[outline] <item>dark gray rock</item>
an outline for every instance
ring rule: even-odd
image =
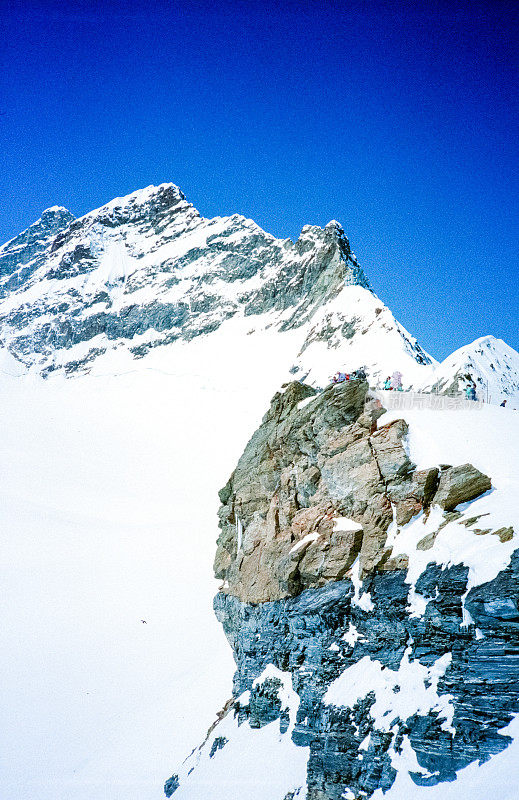
[[[173,774],[165,783],[164,788],[164,792],[166,797],[168,798],[172,796],[174,792],[178,789],[179,785],[178,774]]]
[[[292,741],[310,749],[307,778],[308,798],[339,800],[347,787],[359,796],[369,797],[377,788],[388,789],[395,779],[389,751],[398,749],[406,735],[421,765],[429,775],[413,774],[414,781],[422,786],[453,780],[457,771],[476,760],[483,761],[507,747],[511,739],[498,733],[519,710],[519,555],[515,555],[510,566],[491,582],[471,591],[465,603],[476,624],[463,627],[463,596],[466,591],[468,569],[460,565],[446,569],[431,564],[417,582],[417,590],[430,599],[423,618],[411,618],[407,610],[408,590],[404,572],[376,573],[364,582],[375,607],[369,614],[352,603],[353,587],[349,581],[339,581],[318,589],[310,589],[293,598],[253,606],[242,603],[237,598],[220,593],[215,600],[215,610],[232,647],[237,665],[233,693],[235,697],[248,690],[269,663],[292,674],[293,685],[301,699]],[[438,693],[448,695],[454,709],[453,725],[457,735],[443,728],[437,712],[401,719],[396,717],[389,732],[378,730],[370,713],[376,693],[369,693],[351,708],[335,708],[322,702],[329,685],[347,668],[366,656],[392,670],[397,670],[406,650],[409,658],[429,668],[439,658],[451,652],[453,660],[438,685]],[[255,728],[281,717],[276,688],[267,681],[261,691],[253,690],[254,700],[238,713]],[[360,635],[353,647],[343,640],[352,623]],[[370,739],[367,749],[359,749],[369,733]],[[476,637],[476,627],[483,631],[484,638]],[[405,685],[394,690],[406,691]]]
[[[19,283],[15,278],[8,284],[10,288],[14,288],[21,283],[20,274],[23,272],[23,279],[29,277],[39,265],[43,263],[45,254],[51,250],[53,242],[59,232],[69,227],[70,223],[74,221],[74,216],[64,208],[56,207],[45,211],[40,219],[23,232],[8,242],[0,248],[0,278],[6,276],[13,276],[14,272],[19,272]],[[24,272],[23,267],[32,262],[31,268]]]

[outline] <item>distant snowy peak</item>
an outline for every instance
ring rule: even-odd
[[[514,402],[519,401],[519,353],[503,341],[492,336],[486,336],[478,339],[472,343],[457,350],[440,364],[424,386],[426,390],[448,394],[456,394],[464,390],[469,383],[475,383],[477,393],[480,399],[494,403],[501,402],[504,398]]]
[[[79,220],[86,227],[92,223],[99,223],[111,227],[127,224],[135,224],[141,222],[150,222],[159,227],[161,223],[169,224],[172,215],[184,214],[191,219],[201,219],[200,215],[186,199],[179,187],[170,183],[165,183],[158,186],[152,185],[123,197],[115,198],[101,207],[90,212]]]

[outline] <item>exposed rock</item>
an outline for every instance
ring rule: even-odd
[[[365,582],[374,606],[369,614],[353,602],[353,587],[348,579],[305,591],[297,597],[258,605],[244,604],[234,597],[220,593],[215,599],[215,610],[234,653],[237,668],[234,680],[234,698],[249,690],[249,704],[235,702],[229,713],[237,715],[239,722],[257,729],[279,719],[279,736],[287,729],[275,679],[253,684],[269,664],[290,675],[292,685],[301,699],[291,741],[309,750],[306,780],[307,797],[334,800],[347,796],[370,798],[378,789],[389,790],[396,776],[391,757],[406,742],[420,769],[410,774],[417,785],[432,785],[455,779],[457,771],[474,762],[482,762],[505,749],[511,740],[500,732],[519,711],[519,554],[515,553],[509,566],[490,582],[469,591],[465,604],[475,624],[464,625],[462,598],[466,595],[469,568],[459,565],[444,569],[432,563],[420,577],[415,590],[430,599],[424,615],[411,617],[407,611],[409,589],[403,570],[376,572]],[[364,659],[376,663],[384,676],[384,689],[365,685],[351,705],[334,705],[325,699],[332,683]],[[218,725],[205,745],[208,755],[219,747]],[[190,763],[197,769],[197,753],[179,778],[188,787]],[[406,663],[413,665],[414,687],[406,685]],[[425,691],[438,699],[424,705]],[[403,691],[407,702],[398,703]],[[233,748],[232,738],[224,747]]]
[[[409,563],[409,556],[406,554],[399,554],[398,556],[392,557],[382,561],[379,566],[380,571],[407,570]]]
[[[403,441],[408,432],[408,424],[403,420],[396,420],[376,431],[372,436],[370,442],[375,454],[381,475],[386,482],[399,482],[409,476],[414,467],[403,445]]]
[[[403,559],[393,559],[386,547],[387,532],[395,517],[396,525],[404,525],[444,496],[453,499],[476,492],[490,480],[469,465],[446,468],[439,479],[438,467],[417,471],[404,446],[409,426],[401,419],[374,429],[384,410],[373,401],[366,382],[355,380],[329,387],[321,393],[299,382],[288,383],[284,392],[275,395],[259,429],[253,435],[226,486],[220,492],[220,533],[214,565],[216,576],[225,582],[225,590],[247,603],[262,603],[295,595],[306,589],[343,579],[358,557],[361,579],[377,568],[385,571],[404,567]],[[446,522],[456,514],[447,512]]]
[[[501,542],[504,543],[513,539],[514,531],[513,527],[503,527],[493,532],[494,535],[498,536]]]
[[[434,497],[434,502],[449,512],[454,510],[457,505],[474,499],[492,488],[491,479],[469,464],[447,468],[441,471],[438,489]]]
[[[166,797],[168,798],[172,796],[174,792],[178,789],[179,785],[179,780],[177,774],[173,774],[165,783],[164,788],[164,792]]]
[[[417,543],[416,548],[422,551],[426,551],[432,548],[437,537],[439,531],[435,531],[425,536]]]
[[[214,739],[209,756],[211,758],[213,758],[217,751],[221,749],[228,743],[228,739],[225,737],[219,736]]]
[[[439,527],[438,531],[442,530],[445,527],[449,524],[454,521],[461,520],[462,514],[460,511],[446,511],[443,516],[443,520]]]
[[[439,468],[432,468],[413,472],[408,480],[392,484],[388,489],[389,496],[396,507],[396,521],[398,525],[405,525],[416,515],[422,511],[429,509],[438,485],[439,473]]]
[[[483,514],[472,517],[469,518],[462,521],[462,525],[463,524],[467,527],[471,527],[483,517],[490,515],[487,513],[488,514]]]

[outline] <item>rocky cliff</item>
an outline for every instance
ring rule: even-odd
[[[377,427],[377,420],[385,413],[379,401],[369,394],[367,382],[357,380],[329,387],[323,393],[296,382],[290,384],[283,394],[277,394],[258,431],[254,434],[221,496],[220,522],[221,530],[215,562],[215,575],[225,581],[225,590],[246,602],[256,603],[281,599],[344,577],[357,559],[361,578],[376,569],[394,569],[398,562],[390,559],[391,549],[385,546],[392,522],[402,526],[435,503],[450,512],[457,504],[469,501],[491,488],[490,479],[469,465],[436,467],[419,471],[412,465],[405,446],[407,425],[402,419]]]
[[[239,770],[251,748],[258,758],[280,763],[277,787],[271,774],[258,779],[268,797],[328,800],[367,798],[389,790],[402,770],[418,788],[454,780],[458,771],[472,762],[484,762],[511,743],[504,729],[519,708],[519,574],[518,543],[512,526],[494,525],[491,514],[479,515],[476,499],[492,493],[491,479],[470,464],[438,464],[418,470],[409,457],[406,421],[395,419],[384,425],[384,409],[361,380],[318,391],[296,382],[277,395],[221,494],[220,527],[215,571],[223,583],[214,608],[234,653],[237,667],[232,697],[201,747],[166,784],[166,794],[193,799],[211,788],[211,797],[227,797],[248,779]],[[235,764],[236,778],[223,778],[221,770]],[[478,571],[478,559],[487,563]]]

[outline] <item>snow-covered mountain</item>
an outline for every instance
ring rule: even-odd
[[[519,391],[519,355],[502,341],[489,336],[478,340],[437,364],[374,293],[339,223],[332,221],[324,229],[305,225],[297,242],[277,239],[241,215],[204,219],[174,184],[161,184],[118,198],[78,219],[61,206],[46,210],[37,222],[0,248],[0,343],[32,372],[46,376],[56,371],[71,375],[133,368],[155,350],[217,332],[245,328],[251,337],[273,330],[291,339],[292,357],[286,373],[320,386],[338,369],[348,372],[364,365],[374,386],[397,369],[403,373],[405,387],[447,394],[462,392],[468,380],[475,380],[481,397],[495,403],[507,398],[514,402]]]
[[[324,382],[332,371],[367,366],[377,379],[399,367],[412,384],[433,361],[373,293],[340,225],[331,221],[324,229],[305,225],[297,242],[277,239],[263,231],[252,221],[238,215],[204,220],[174,184],[163,184],[117,199],[77,220],[63,209],[49,209],[35,225],[0,249],[1,278],[0,339],[14,356],[44,375],[59,369],[69,374],[103,368],[103,357],[117,354],[128,361],[144,358],[152,350],[215,332],[231,320],[246,320],[250,333],[273,328],[282,333],[294,332],[293,374]]]
[[[468,384],[475,383],[478,397],[484,401],[498,404],[505,398],[510,405],[519,405],[519,354],[503,341],[492,336],[484,336],[457,350],[438,365],[423,387],[425,391],[449,394],[457,394],[465,389]]]
[[[9,800],[151,800],[161,795],[165,779],[175,771],[182,780],[177,796],[196,799],[240,796],[253,800],[338,799],[343,774],[333,759],[345,746],[343,764],[353,765],[352,786],[378,787],[372,798],[435,800],[452,796],[483,800],[498,785],[501,800],[515,800],[517,736],[515,662],[518,435],[516,412],[496,408],[390,411],[376,429],[361,416],[334,443],[319,439],[331,492],[319,496],[327,525],[344,486],[356,495],[351,514],[361,513],[377,537],[390,524],[383,554],[397,569],[350,581],[336,560],[330,573],[337,584],[318,585],[309,605],[295,597],[296,636],[288,653],[278,603],[241,608],[231,596],[216,609],[240,661],[237,681],[249,681],[254,710],[219,714],[220,726],[212,727],[217,708],[233,709],[233,656],[210,606],[219,586],[211,575],[217,535],[218,495],[281,384],[293,377],[322,388],[333,371],[366,365],[372,386],[398,368],[406,384],[449,391],[466,358],[436,364],[374,294],[338,222],[304,228],[297,242],[276,239],[240,215],[205,220],[170,183],[117,199],[79,219],[57,206],[0,249],[0,439],[3,448],[0,512],[4,531],[0,575],[3,591],[0,658],[3,706],[2,796]],[[297,464],[285,453],[284,498],[305,510],[321,470],[308,461],[315,438],[351,418],[319,391],[319,426],[312,421],[314,389],[293,384],[306,396],[285,416],[283,394],[278,396],[281,441],[290,415],[305,415],[305,425],[289,429],[298,446]],[[438,509],[404,522],[440,472],[469,462],[492,478],[492,490],[443,515]],[[251,513],[227,524],[227,533],[248,548],[262,532],[251,500],[276,489],[277,455],[266,447],[264,472],[249,471],[254,490],[240,496]],[[494,342],[492,357],[473,351],[471,369],[490,370],[502,392],[511,391],[516,353]],[[330,712],[313,703],[348,667],[354,686]],[[332,738],[350,697],[363,704],[342,741]],[[460,721],[453,748],[446,714],[456,707]],[[403,415],[409,425],[394,423],[402,441],[393,440],[383,426]],[[347,628],[349,595],[353,596],[355,626]],[[323,728],[312,742],[307,738],[316,718]],[[469,652],[470,682],[459,678]],[[343,548],[352,530],[337,530]],[[480,705],[496,718],[481,722]],[[464,480],[470,484],[475,472],[464,469]],[[322,776],[325,794],[314,794]]]

